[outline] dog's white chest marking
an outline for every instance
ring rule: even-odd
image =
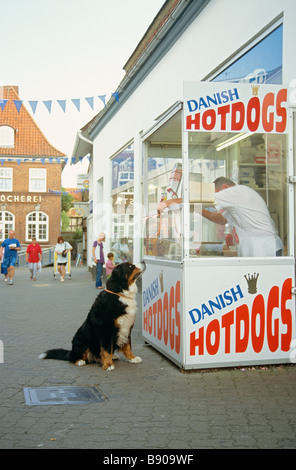
[[[126,306],[125,310],[126,314],[118,318],[117,322],[119,329],[117,340],[117,345],[120,347],[127,343],[130,331],[134,323],[137,305],[135,299],[120,298],[121,302]]]

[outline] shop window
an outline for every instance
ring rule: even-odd
[[[213,81],[244,82],[250,83],[255,82],[259,83],[280,84],[282,83],[282,74],[283,26],[280,25],[264,38],[245,53],[213,79]]]
[[[26,241],[31,241],[35,237],[37,241],[42,242],[48,241],[48,237],[49,221],[48,215],[43,212],[36,211],[31,213],[27,215],[26,220]]]
[[[11,168],[7,168],[4,167],[0,168],[0,191],[6,192],[10,191],[10,193],[13,189],[13,169]]]
[[[132,261],[133,255],[134,220],[134,158],[133,143],[117,154],[111,161],[112,169],[112,225],[111,250],[114,254],[114,259],[115,265],[124,261]]]
[[[181,197],[182,189],[182,157],[181,134],[181,113],[179,112],[151,134],[144,142],[144,183],[143,194],[144,199],[143,203],[145,212],[143,222],[144,226],[143,251],[143,255],[172,260],[181,260],[182,256],[182,205],[177,203],[177,199]],[[169,209],[160,212],[160,205],[169,199],[175,203],[171,204]]]
[[[287,253],[288,224],[287,183],[287,136],[276,134],[246,134],[196,133],[190,132],[189,137],[189,189],[190,211],[190,257],[209,256],[252,256],[251,254],[245,255],[242,240],[237,244],[238,233],[230,233],[229,227],[209,220],[202,215],[203,208],[216,213],[214,201],[215,197],[214,180],[221,176],[229,178],[235,183],[250,188],[260,196],[264,201],[267,207],[275,228],[284,246],[283,254]],[[247,216],[252,220],[256,220],[257,207],[255,205]],[[235,210],[236,201],[228,201],[227,211]],[[236,226],[240,227],[240,220],[236,220]],[[256,236],[256,226],[254,226],[254,240]],[[262,256],[264,256],[264,247],[262,247]]]
[[[0,211],[0,240],[1,242],[8,238],[9,231],[14,230],[15,230],[15,217],[11,212],[5,211]]]
[[[15,131],[12,127],[8,126],[0,126],[0,147],[3,148],[14,148],[15,142]]]
[[[47,188],[47,181],[46,183],[47,175],[47,171],[46,169],[36,168],[30,168],[29,171],[29,191],[32,192],[46,192]]]

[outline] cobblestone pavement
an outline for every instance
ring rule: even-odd
[[[63,283],[53,279],[52,268],[44,268],[36,282],[30,281],[28,268],[17,269],[14,286],[7,286],[1,276],[0,285],[1,306],[0,325],[0,337],[4,347],[4,362],[0,364],[0,449],[7,449],[175,449],[296,448],[296,417],[295,394],[296,367],[292,365],[253,369],[246,368],[188,372],[183,372],[151,347],[145,344],[141,335],[141,319],[139,313],[133,333],[133,349],[144,361],[140,364],[130,364],[121,359],[117,361],[115,371],[105,373],[97,364],[80,367],[65,362],[39,360],[37,356],[48,348],[63,347],[69,349],[72,337],[82,323],[98,292],[95,288],[89,272],[84,268],[72,269],[72,280],[67,280]],[[82,405],[27,406],[24,397],[24,387],[50,387],[55,386],[96,386],[106,398],[101,403]]]

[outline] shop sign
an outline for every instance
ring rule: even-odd
[[[251,274],[247,266],[204,268],[199,269],[199,277],[203,280],[201,290],[191,284],[190,267],[185,280],[186,290],[184,295],[186,300],[185,311],[186,332],[185,363],[200,367],[211,367],[226,366],[238,364],[260,364],[276,362],[289,362],[293,354],[291,347],[295,342],[295,302],[292,298],[291,290],[293,285],[293,267],[287,266],[279,266],[274,274],[270,277],[270,266],[255,266],[255,272],[253,264]],[[224,275],[227,268],[227,277]]]
[[[157,348],[173,359],[181,362],[182,344],[181,329],[182,331],[181,320],[182,311],[181,280],[182,272],[181,268],[169,268],[165,266],[158,265],[151,265],[147,261],[147,267],[142,280],[142,330],[143,336]]]
[[[0,197],[0,201],[1,203],[5,202],[14,203],[41,203],[42,201],[42,197],[40,196],[19,195],[9,195],[1,194]]]
[[[267,85],[223,82],[219,83],[213,82],[184,82],[184,131],[240,132],[247,133],[287,133],[287,106],[288,92],[287,88],[281,85]]]

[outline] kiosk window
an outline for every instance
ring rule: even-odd
[[[275,256],[287,253],[288,208],[287,199],[287,136],[276,134],[256,134],[208,133],[190,133],[189,142],[189,172],[190,226],[190,256],[244,256],[248,257]],[[216,178],[225,178],[218,187],[213,184]]]

